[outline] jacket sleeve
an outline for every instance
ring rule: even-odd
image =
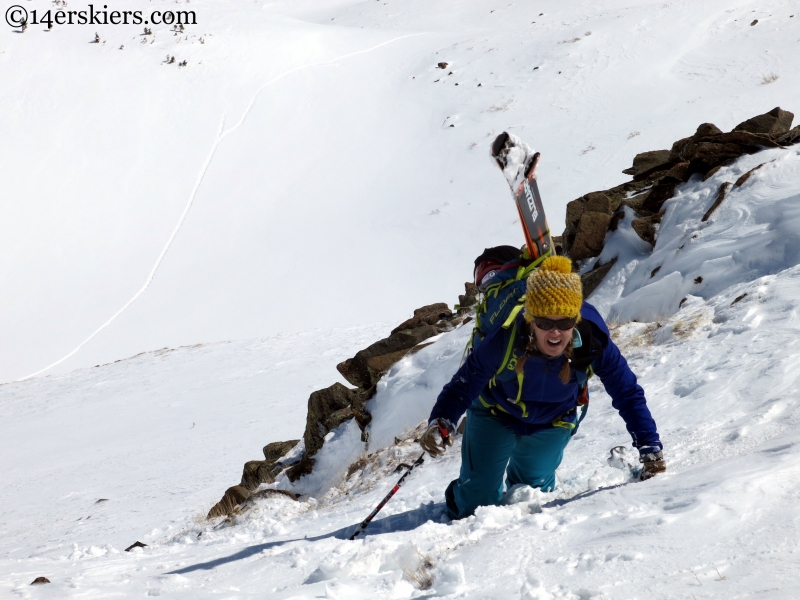
[[[505,348],[503,329],[499,328],[488,335],[474,352],[470,353],[467,359],[440,393],[429,417],[429,423],[438,418],[444,418],[455,424],[474,401],[495,374],[502,361],[502,355]]]
[[[593,362],[594,371],[600,378],[606,390],[611,397],[613,407],[618,410],[625,423],[628,431],[632,436],[634,448],[650,448],[655,447],[661,451],[662,447],[655,423],[647,406],[643,389],[637,382],[637,378],[615,344],[609,337],[601,356]]]

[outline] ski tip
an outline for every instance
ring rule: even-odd
[[[509,140],[509,134],[506,132],[502,132],[494,141],[492,145],[492,156],[496,158],[500,155],[501,151],[505,148],[506,145]]]

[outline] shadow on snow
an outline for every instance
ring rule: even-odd
[[[366,530],[357,539],[361,539],[368,536],[410,531],[429,521],[446,522],[444,503],[435,504],[431,502],[417,508],[373,521]],[[183,574],[200,570],[210,570],[222,565],[251,557],[269,549],[295,542],[315,542],[330,538],[343,540],[347,540],[353,533],[358,525],[357,523],[323,535],[270,542],[247,547],[231,555],[213,560],[189,566],[166,573],[169,574]]]

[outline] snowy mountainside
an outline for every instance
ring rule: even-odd
[[[235,3],[225,0],[196,0],[191,3],[129,0],[125,9],[193,9],[198,20],[179,36],[165,25],[144,36],[141,26],[32,26],[22,34],[6,29],[0,39],[0,112],[0,179],[4,181],[0,297],[0,381],[11,381],[40,371],[62,373],[155,349],[400,319],[408,308],[447,298],[469,275],[468,261],[485,247],[522,239],[501,177],[488,158],[488,141],[509,129],[542,152],[539,183],[551,224],[561,223],[567,201],[618,182],[635,153],[665,146],[700,122],[714,121],[724,129],[776,105],[800,106],[795,60],[800,19],[785,0],[636,1],[503,3],[492,0],[330,0]],[[327,298],[302,292],[287,303],[283,289],[310,272]],[[45,0],[29,0],[27,10],[56,8]]]
[[[795,147],[786,150],[778,149],[764,151],[739,159],[704,182],[690,182],[677,189],[674,197],[664,204],[666,211],[654,249],[636,239],[627,218],[617,232],[609,235],[603,252],[597,259],[602,265],[619,256],[618,262],[591,298],[612,320],[627,321],[631,320],[650,321],[676,313],[683,299],[689,294],[709,299],[737,283],[753,280],[765,275],[775,274],[800,263],[800,154]],[[722,190],[724,196],[721,204],[704,220]],[[595,261],[591,261],[583,268],[589,268]],[[736,185],[746,175],[746,181]]]
[[[630,272],[621,271],[604,284],[606,290],[623,289],[630,274],[658,263],[678,270],[680,264],[697,265],[713,260],[716,247],[724,247],[760,226],[763,231],[748,248],[754,257],[751,268],[720,270],[715,294],[687,294],[678,309],[648,322],[612,322],[613,334],[647,394],[649,404],[660,428],[669,472],[646,482],[631,481],[631,469],[612,468],[606,461],[610,448],[631,443],[622,421],[597,380],[591,380],[589,415],[566,450],[557,489],[549,495],[522,488],[511,495],[507,506],[480,508],[474,517],[450,524],[443,519],[443,488],[458,473],[460,441],[440,459],[425,459],[358,542],[344,539],[393,486],[401,474],[394,470],[420,453],[412,426],[425,418],[442,383],[457,367],[469,325],[444,334],[417,354],[400,360],[373,401],[373,442],[367,449],[348,431],[348,424],[335,431],[318,455],[316,471],[297,483],[315,493],[297,500],[264,494],[231,518],[208,522],[195,517],[217,499],[230,474],[205,469],[201,485],[194,479],[199,471],[183,468],[208,458],[208,448],[192,445],[187,453],[167,432],[150,431],[152,424],[130,421],[131,433],[140,435],[153,455],[169,452],[169,479],[181,485],[166,491],[161,488],[167,473],[154,479],[150,469],[130,471],[140,486],[152,485],[142,516],[141,492],[100,467],[95,490],[75,496],[75,472],[47,472],[63,497],[49,501],[72,508],[61,510],[60,523],[47,523],[53,517],[33,481],[42,481],[41,473],[20,475],[2,505],[15,523],[34,523],[36,528],[15,526],[4,538],[0,590],[33,598],[30,580],[44,574],[55,583],[35,591],[61,598],[159,595],[173,598],[420,598],[420,597],[554,599],[554,598],[794,598],[800,591],[795,575],[797,522],[791,515],[800,494],[800,265],[789,253],[780,255],[780,266],[763,259],[777,256],[769,223],[752,223],[735,215],[783,214],[787,220],[798,202],[794,183],[782,177],[793,172],[798,147],[743,157],[729,167],[728,182],[768,157],[777,171],[755,176],[727,199],[706,223],[699,224],[713,196],[704,191],[709,183],[690,180],[668,207],[659,235],[669,249],[671,241],[700,229],[703,235],[682,250],[682,263],[670,267],[658,243]],[[69,389],[90,411],[114,400],[102,390],[116,368],[150,381],[161,362],[181,351],[79,371],[69,376],[0,386],[7,423],[14,425],[29,417],[5,401],[22,390],[61,383],[50,393],[55,397]],[[200,364],[221,391],[236,392],[244,386],[259,394],[265,384],[236,377],[215,381],[224,346],[207,351],[215,361]],[[226,438],[243,423],[240,416],[218,411],[212,416]],[[107,452],[119,443],[88,430],[86,446]],[[328,368],[352,349],[334,345],[339,332],[329,335]],[[154,380],[152,402],[168,404],[171,396]],[[624,227],[610,246],[634,256],[634,249],[625,246]],[[630,310],[647,308],[648,297],[627,301]],[[100,489],[110,490],[108,503],[91,505]],[[114,507],[122,494],[134,494],[125,511]],[[15,445],[29,450],[41,441],[19,437]],[[127,553],[121,551],[136,539],[149,545]],[[158,508],[167,499],[171,519],[162,518]],[[304,368],[302,344],[293,368]],[[292,488],[285,479],[267,487]],[[237,366],[239,351],[226,364]]]
[[[800,103],[796,68],[800,15],[786,0],[626,0],[514,3],[491,0],[280,0],[264,2],[130,0],[125,8],[197,8],[199,22],[179,36],[168,27],[99,28],[65,27],[0,35],[0,177],[2,184],[0,326],[0,465],[0,596],[27,598],[423,598],[797,598],[798,402],[798,146],[743,157],[705,182],[690,180],[669,203],[653,250],[622,220],[600,259],[620,258],[591,299],[601,308],[646,393],[664,441],[669,472],[642,484],[605,462],[609,449],[631,441],[598,381],[592,381],[590,413],[566,453],[554,494],[516,490],[507,506],[484,508],[457,524],[442,521],[443,490],[458,473],[460,441],[442,459],[427,459],[356,543],[344,539],[398,481],[397,467],[416,458],[415,429],[460,361],[469,326],[443,334],[433,344],[396,364],[372,401],[371,445],[362,445],[351,421],[330,434],[310,478],[276,482],[229,520],[205,521],[206,511],[266,442],[301,438],[309,392],[338,379],[334,365],[388,332],[412,306],[454,298],[482,247],[523,241],[506,186],[487,152],[494,135],[508,129],[542,152],[539,181],[551,224],[561,223],[567,201],[618,182],[635,153],[667,146],[705,120],[725,128],[778,105],[796,110]],[[764,162],[745,184],[734,186],[706,223],[702,221],[719,189]],[[269,488],[304,492],[297,503]],[[53,7],[44,0],[29,0],[27,9]],[[148,546],[124,552],[137,539]],[[42,575],[53,583],[30,587]]]

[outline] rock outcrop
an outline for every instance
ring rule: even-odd
[[[326,435],[347,421],[355,419],[362,432],[362,440],[367,442],[366,427],[372,419],[365,407],[366,402],[374,395],[375,389],[374,385],[367,389],[350,389],[337,382],[330,387],[313,392],[309,398],[305,432],[304,435],[305,451],[300,461],[287,470],[287,475],[292,482],[313,471],[314,456],[322,447]]]
[[[800,142],[800,126],[791,129],[793,114],[779,108],[746,120],[727,133],[710,123],[701,124],[693,135],[676,141],[669,150],[658,150],[641,153],[634,157],[632,166],[622,172],[633,176],[631,181],[607,190],[589,193],[567,204],[565,229],[561,240],[562,252],[577,262],[601,255],[607,231],[614,231],[623,215],[623,207],[630,207],[637,217],[632,223],[633,230],[650,245],[655,245],[659,224],[664,213],[662,206],[669,199],[673,197],[676,187],[694,176],[706,179],[742,155],[754,153],[766,148],[776,148]],[[602,265],[596,264],[593,270],[582,276],[586,296],[594,290],[611,268],[608,264]],[[716,207],[724,199],[726,190],[720,190]]]

